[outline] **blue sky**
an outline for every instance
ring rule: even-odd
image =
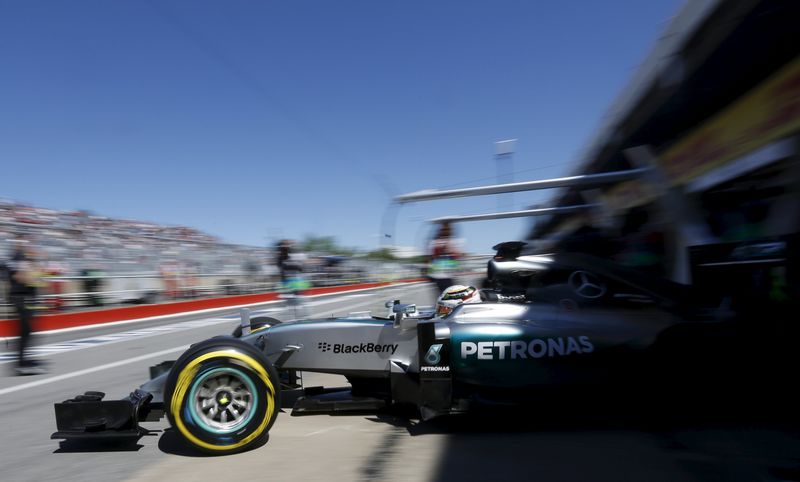
[[[482,185],[497,180],[493,142],[508,138],[519,138],[513,164],[515,181],[566,175],[609,106],[681,4],[678,0],[550,2],[538,1],[216,1],[184,0],[90,1],[0,0],[0,196],[45,207],[89,210],[105,215],[196,227],[231,242],[261,245],[277,237],[301,238],[308,233],[335,235],[341,244],[369,249],[379,246],[381,219],[392,195],[429,188]],[[403,207],[396,217],[395,244],[423,246],[429,234],[426,218],[496,211],[498,200],[487,197],[419,203]],[[494,243],[523,236],[530,221],[513,219],[459,225],[458,232],[472,252],[488,252]],[[552,192],[515,194],[503,207],[515,209],[546,201]]]

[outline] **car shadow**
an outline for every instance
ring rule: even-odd
[[[175,430],[167,427],[158,442],[158,448],[163,452],[172,455],[187,457],[201,458],[210,457],[217,457],[225,454],[211,454],[199,451],[188,444],[177,434]],[[269,439],[269,434],[263,440],[256,445],[251,448],[256,449],[268,443]]]
[[[144,429],[142,435],[122,438],[74,439],[59,441],[59,448],[52,453],[70,453],[135,452],[140,450],[144,446],[138,442],[144,437],[158,437],[162,430],[148,430]]]
[[[650,481],[749,480],[800,480],[800,424],[795,410],[748,410],[728,399],[728,406],[638,406],[627,400],[617,400],[617,404],[599,404],[590,397],[569,400],[559,399],[523,408],[505,406],[483,407],[466,414],[445,416],[423,421],[413,412],[383,412],[366,419],[393,427],[376,446],[396,451],[403,443],[397,432],[421,438],[437,434],[436,465],[431,480],[569,480],[646,480]],[[364,474],[386,476],[391,470],[373,461],[361,468]],[[412,446],[429,447],[424,441]]]
[[[54,454],[65,453],[94,453],[117,452],[136,452],[145,446],[139,443],[139,438],[132,438],[130,439],[108,440],[97,440],[93,441],[89,440],[66,440],[59,443],[59,448],[53,451]]]
[[[744,425],[755,426],[780,426],[800,430],[800,416],[790,407],[744,406],[730,402],[724,406],[696,401],[684,404],[638,405],[629,400],[609,399],[599,403],[596,399],[567,400],[555,398],[546,402],[528,405],[480,405],[463,414],[441,416],[425,421],[421,420],[418,410],[407,407],[386,409],[366,419],[371,421],[405,429],[412,436],[431,434],[543,432],[607,430],[635,430],[653,433],[663,433],[675,430],[704,429]]]

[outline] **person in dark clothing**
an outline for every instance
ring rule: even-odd
[[[33,313],[29,306],[34,300],[36,296],[36,274],[32,251],[27,243],[23,241],[17,248],[12,258],[7,264],[9,283],[9,299],[16,313],[19,324],[19,345],[18,364],[15,371],[20,375],[29,375],[40,374],[45,372],[40,363],[26,358],[26,349],[29,343],[32,331]]]
[[[84,290],[88,295],[88,301],[90,306],[97,307],[102,306],[103,302],[99,294],[102,280],[103,273],[99,269],[94,268],[90,269],[85,269],[81,271],[81,274],[84,278]]]
[[[275,263],[279,271],[280,279],[282,285],[286,283],[287,279],[287,262],[289,261],[291,249],[291,242],[288,240],[281,240],[276,247],[276,254]]]
[[[293,308],[295,317],[307,316],[309,312],[303,297],[303,292],[311,286],[304,275],[306,258],[305,254],[295,250],[293,241],[289,240],[282,240],[277,247],[276,260],[276,264],[280,272],[281,282],[281,290],[284,292],[283,297],[287,299],[289,306]]]

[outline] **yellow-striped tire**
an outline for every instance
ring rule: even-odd
[[[169,421],[176,433],[192,447],[202,452],[221,455],[245,451],[263,444],[279,410],[280,388],[277,373],[261,351],[252,345],[231,337],[216,337],[194,345],[183,354],[171,369],[165,385],[164,400]]]

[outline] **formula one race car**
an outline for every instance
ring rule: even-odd
[[[124,400],[104,401],[101,392],[91,392],[55,405],[58,430],[52,439],[101,439],[109,437],[138,437],[145,432],[138,422],[157,419],[164,411],[176,433],[197,450],[218,454],[233,453],[257,446],[266,436],[281,407],[293,407],[293,414],[354,410],[363,412],[393,405],[416,406],[422,419],[464,412],[477,405],[535,402],[555,388],[569,386],[596,386],[605,382],[616,387],[643,387],[649,380],[676,380],[679,366],[696,376],[721,344],[718,328],[726,325],[713,311],[695,307],[684,286],[649,277],[601,259],[580,255],[518,257],[513,254],[495,259],[489,275],[501,284],[516,276],[511,295],[502,291],[485,292],[485,302],[461,305],[442,318],[416,308],[392,299],[387,316],[354,315],[338,319],[318,319],[283,322],[272,318],[243,316],[241,326],[230,336],[215,337],[193,345],[174,362],[165,362],[151,369],[151,379]],[[345,375],[351,386],[345,389],[303,388],[301,372],[319,372]]]

